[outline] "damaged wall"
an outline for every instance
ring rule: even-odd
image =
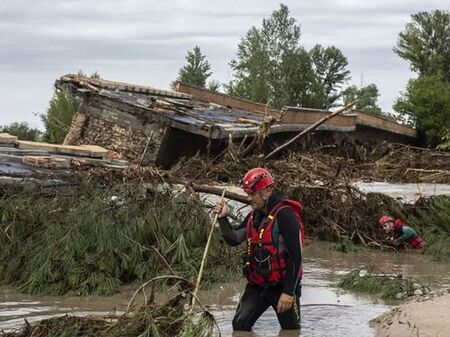
[[[119,102],[115,102],[107,98],[92,97],[85,97],[79,112],[74,115],[70,130],[63,144],[71,145],[96,144],[119,154],[118,158],[128,159],[133,162],[138,163],[147,164],[155,161],[166,128],[161,124],[148,118],[149,112],[134,108],[130,108]]]

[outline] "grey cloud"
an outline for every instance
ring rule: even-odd
[[[229,81],[232,76],[228,63],[235,56],[239,40],[251,26],[259,26],[263,18],[268,16],[279,7],[279,2],[254,0],[229,0],[225,1],[187,0],[158,1],[152,0],[9,0],[0,2],[0,68],[3,78],[21,79],[17,93],[10,92],[4,106],[0,106],[0,126],[7,112],[15,111],[20,115],[29,116],[29,111],[42,110],[47,104],[52,92],[53,80],[65,73],[83,69],[88,73],[98,70],[106,78],[155,85],[167,87],[185,61],[186,51],[199,44],[213,66],[213,77],[221,81]],[[338,46],[347,57],[355,84],[363,72],[366,83],[376,83],[382,95],[379,100],[387,109],[411,76],[407,63],[391,52],[399,33],[410,20],[410,15],[419,11],[448,8],[448,0],[413,1],[409,0],[388,1],[344,0],[286,0],[285,3],[302,28],[302,43],[307,49],[317,44]],[[22,103],[23,92],[35,93],[26,104]],[[8,86],[0,84],[2,93]]]

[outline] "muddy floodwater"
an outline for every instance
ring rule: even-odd
[[[373,330],[368,325],[368,321],[388,310],[397,303],[387,303],[377,298],[363,295],[356,295],[344,292],[335,286],[340,276],[357,267],[372,265],[376,265],[387,272],[393,271],[417,277],[420,281],[429,283],[433,289],[450,287],[450,264],[434,262],[425,257],[419,255],[382,253],[368,250],[362,252],[347,254],[333,252],[328,249],[329,245],[315,243],[305,248],[305,274],[303,282],[302,308],[302,336],[349,336],[370,337],[375,335]],[[64,314],[89,315],[105,315],[113,312],[120,313],[125,309],[132,294],[133,290],[125,290],[119,294],[111,297],[63,297],[35,296],[19,294],[10,288],[0,288],[0,329],[9,330],[20,327],[26,318],[30,322]],[[223,336],[298,336],[297,332],[280,332],[274,312],[270,308],[257,322],[252,333],[232,333],[231,321],[238,301],[245,284],[243,281],[238,283],[215,285],[212,290],[201,292],[202,302],[213,312],[217,320]]]

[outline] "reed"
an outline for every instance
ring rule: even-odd
[[[167,271],[170,264],[178,275],[189,278],[196,275],[208,234],[210,219],[202,204],[186,195],[180,194],[175,197],[168,194],[142,192],[139,186],[102,187],[83,184],[65,190],[57,195],[43,195],[38,191],[1,195],[0,204],[0,283],[16,286],[20,291],[34,294],[79,295],[95,294],[106,295],[116,292],[121,285],[140,282]],[[206,283],[234,278],[236,274],[235,265],[229,261],[238,259],[236,250],[224,247],[216,236],[212,241],[210,256],[204,275]]]
[[[408,222],[416,229],[425,241],[425,245],[424,252],[432,256],[436,260],[448,260],[450,256],[450,197],[446,196],[440,196],[426,200],[420,201],[415,211],[407,217]]]
[[[420,284],[412,279],[401,274],[388,274],[377,272],[373,269],[365,270],[358,270],[360,269],[352,271],[346,275],[339,281],[338,286],[346,290],[353,291],[353,292],[370,294],[379,296],[384,299],[402,299],[414,295],[416,290],[420,289],[421,293],[429,292],[429,289],[425,286]]]

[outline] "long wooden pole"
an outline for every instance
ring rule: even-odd
[[[336,111],[324,117],[304,130],[294,137],[285,143],[275,149],[267,155],[265,156],[264,160],[267,160],[278,152],[294,142],[309,132],[315,129],[322,124],[330,119],[347,110],[353,106],[356,102],[357,101],[352,101]]]
[[[195,305],[197,294],[200,287],[201,280],[205,263],[211,240],[213,232],[214,232],[215,224],[216,223],[218,218],[218,214],[216,213],[213,220],[211,224],[211,228],[209,234],[206,245],[204,250],[202,259],[199,271],[196,282],[196,284],[192,298],[191,304],[191,308],[189,314],[190,315],[192,315]],[[223,202],[224,197],[226,190],[227,189],[224,189],[221,196],[220,202]]]
[[[198,192],[212,194],[220,196],[223,191],[221,187],[211,186],[207,185],[203,185],[192,183],[190,183],[186,185],[190,187],[196,192]],[[226,191],[224,197],[246,204],[249,204],[248,198],[241,194],[231,192],[227,190]]]

